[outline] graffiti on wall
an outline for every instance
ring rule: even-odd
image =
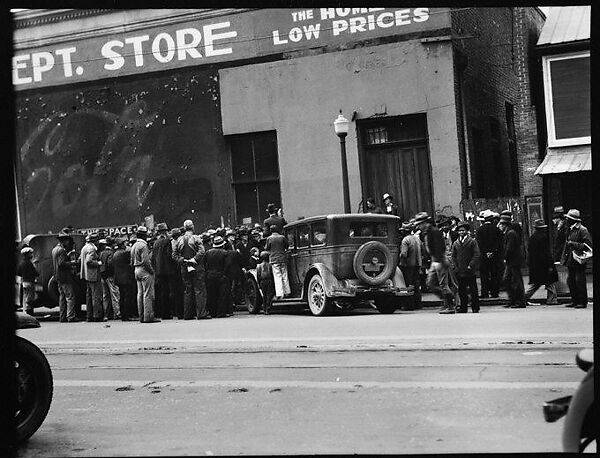
[[[224,142],[219,130],[218,105],[215,101],[216,79],[195,77],[185,78],[170,76],[148,82],[127,83],[106,87],[21,97],[17,101],[19,199],[24,216],[26,233],[45,232],[70,224],[76,227],[116,226],[142,220],[145,214],[153,214],[172,225],[180,225],[182,218],[193,216],[217,219],[213,213],[214,181],[217,176],[215,156],[222,155]]]

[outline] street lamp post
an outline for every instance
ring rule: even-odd
[[[350,199],[349,195],[348,174],[346,153],[345,140],[348,133],[350,120],[349,122],[342,114],[341,109],[338,117],[334,122],[334,127],[336,135],[340,138],[341,155],[342,173],[343,196],[344,200],[344,213],[351,213]]]

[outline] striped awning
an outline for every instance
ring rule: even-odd
[[[551,7],[547,18],[538,39],[537,46],[556,44],[590,39],[591,17],[591,5],[584,5],[582,6]]]
[[[541,175],[567,173],[571,172],[590,171],[592,170],[591,150],[588,146],[587,150],[549,150],[540,166],[535,170],[535,175]]]

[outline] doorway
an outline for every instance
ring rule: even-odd
[[[399,208],[399,216],[406,222],[418,212],[426,211],[433,215],[433,200],[430,159],[427,138],[426,114],[417,114],[413,115],[358,120],[358,126],[363,198],[373,197],[379,206],[383,206],[382,197],[385,192],[391,194]]]

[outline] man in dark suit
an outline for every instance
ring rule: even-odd
[[[513,224],[511,216],[505,215],[500,215],[499,227],[504,232],[503,249],[503,258],[505,262],[505,269],[503,277],[509,298],[509,303],[503,307],[507,308],[525,308],[524,287],[521,269],[524,262],[523,252],[521,242],[521,238]]]
[[[458,238],[453,242],[451,251],[453,263],[458,283],[458,292],[460,299],[460,306],[456,311],[459,313],[467,313],[468,296],[470,295],[472,313],[479,313],[478,293],[476,279],[476,273],[479,267],[480,251],[476,240],[469,236],[470,226],[466,221],[458,224],[457,228]]]
[[[277,216],[277,209],[274,203],[270,203],[267,207],[267,212],[269,213],[269,217],[263,221],[264,230],[263,235],[266,239],[271,233],[270,228],[273,225],[278,228],[278,233],[281,234],[283,233],[283,228],[287,223],[285,219],[281,216]]]
[[[119,290],[120,296],[120,304],[121,320],[126,321],[130,319],[135,319],[136,302],[136,284],[133,267],[131,265],[130,252],[125,249],[126,238],[120,237],[116,239],[116,249],[113,255],[112,261],[114,272],[114,280]]]
[[[207,307],[211,315],[216,318],[231,316],[231,293],[229,281],[226,275],[226,270],[228,266],[228,251],[224,249],[226,242],[221,236],[215,236],[213,243],[212,248],[207,251],[204,257],[204,262],[206,277]]]
[[[483,224],[476,230],[476,238],[480,251],[481,298],[487,298],[490,296],[494,298],[498,297],[500,277],[499,264],[500,253],[502,245],[502,233],[493,221],[494,219],[494,214],[491,210],[486,210],[482,212]]]
[[[542,285],[546,285],[547,295],[546,305],[554,305],[558,304],[555,284],[558,280],[558,276],[554,264],[552,254],[550,250],[546,228],[548,227],[543,220],[539,219],[534,221],[534,232],[529,239],[528,246],[529,285],[531,285],[527,290],[525,294],[525,299],[527,302]],[[528,302],[527,305],[535,305]]]
[[[173,278],[176,266],[172,257],[172,246],[170,238],[168,236],[168,227],[166,223],[162,222],[157,225],[158,239],[153,243],[152,254],[152,263],[155,271],[156,279],[155,290],[156,288],[155,314],[164,319],[172,319],[173,315],[172,305],[174,304],[173,292],[171,292],[171,287],[174,282]]]

